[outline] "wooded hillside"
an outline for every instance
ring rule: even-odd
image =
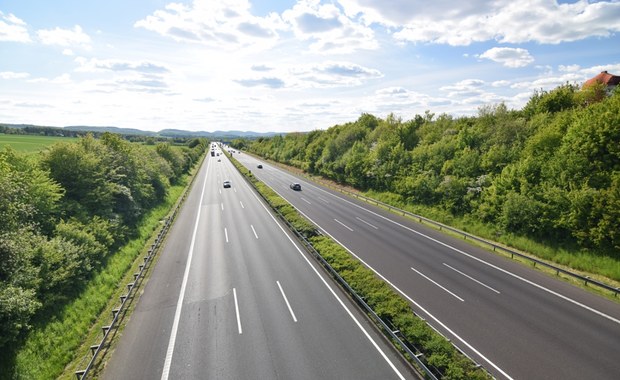
[[[138,221],[152,208],[163,200],[171,184],[179,180],[197,161],[208,145],[203,139],[192,140],[187,147],[174,148],[165,143],[152,147],[130,143],[113,134],[103,134],[99,140],[87,135],[76,142],[57,143],[39,155],[22,155],[9,148],[0,151],[0,350],[15,342],[26,331],[34,315],[45,316],[47,310],[74,297],[81,287],[117,248],[135,234]]]
[[[600,100],[599,91],[584,90],[568,84],[549,91],[536,92],[522,110],[508,110],[503,104],[480,108],[477,116],[455,118],[444,114],[437,116],[429,112],[405,121],[392,115],[383,120],[369,114],[362,114],[358,120],[324,130],[258,139],[254,141],[235,140],[236,147],[247,149],[264,157],[299,167],[312,174],[317,174],[360,189],[392,194],[400,202],[423,205],[443,210],[455,215],[486,223],[498,234],[513,233],[554,244],[575,246],[601,254],[620,258],[620,95],[618,90],[611,96]]]

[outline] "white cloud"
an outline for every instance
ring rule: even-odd
[[[494,47],[481,54],[479,58],[485,58],[502,64],[507,67],[514,68],[525,67],[534,61],[534,59],[526,49],[518,48]]]
[[[23,79],[27,78],[31,75],[30,74],[25,72],[14,72],[9,71],[5,72],[0,72],[0,78],[5,79]]]
[[[322,88],[360,85],[368,80],[381,78],[384,75],[378,70],[361,66],[350,62],[338,62],[331,61],[323,63],[301,66],[290,71],[294,75],[299,87],[309,87]]]
[[[236,50],[239,46],[250,47],[262,47],[269,46],[277,40],[279,31],[286,27],[278,15],[273,13],[265,17],[256,17],[250,14],[251,5],[248,0],[223,0],[219,1],[205,0],[195,0],[189,5],[174,3],[168,4],[164,10],[158,10],[144,19],[137,21],[133,26],[153,31],[178,41],[197,42],[229,50]]]
[[[90,48],[91,38],[85,33],[79,25],[75,25],[73,29],[62,29],[57,27],[51,30],[42,29],[37,31],[37,34],[41,42],[46,45],[56,45],[71,48],[79,47],[88,49]]]
[[[113,71],[111,72],[135,72],[147,74],[161,74],[168,73],[170,70],[164,65],[152,62],[142,61],[116,60],[112,59],[102,60],[94,58],[89,60],[83,57],[79,57],[74,60],[80,65],[76,70],[82,72]]]
[[[491,86],[496,87],[504,87],[509,86],[511,82],[506,80],[499,80],[491,83]]]
[[[375,38],[373,30],[354,21],[341,13],[340,9],[333,4],[322,4],[317,0],[299,0],[292,9],[283,12],[282,19],[290,24],[295,35],[299,39],[312,41],[310,48],[314,52],[333,53],[350,53],[362,49],[378,49],[378,43]]]
[[[620,30],[620,1],[600,1],[591,3],[587,1],[564,4],[547,0],[526,0],[522,1],[500,0],[492,2],[484,0],[462,1],[439,0],[431,2],[419,0],[339,0],[348,16],[358,16],[368,24],[380,24],[399,29],[394,35],[397,40],[405,42],[427,42],[454,45],[468,45],[474,42],[494,40],[503,43],[517,43],[534,42],[552,44],[563,42],[580,40],[590,37],[607,37]]]
[[[42,78],[44,77],[30,79],[26,82],[33,83],[49,83],[57,85],[61,85],[73,83],[69,74],[65,73],[51,79],[49,78]]]
[[[0,11],[0,41],[21,42],[32,42],[25,22],[17,17],[10,13],[6,15]]]

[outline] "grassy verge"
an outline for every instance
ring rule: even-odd
[[[16,355],[15,364],[15,376],[20,379],[55,379],[60,375],[67,364],[73,359],[89,330],[104,309],[119,286],[119,282],[131,267],[138,255],[144,251],[145,247],[160,224],[161,219],[166,215],[182,191],[184,186],[172,187],[165,203],[155,209],[144,219],[139,229],[139,236],[132,240],[110,258],[106,267],[96,274],[76,299],[64,306],[60,313],[43,325],[35,327],[26,340],[24,345]]]
[[[383,320],[388,321],[398,330],[402,333],[406,340],[414,344],[424,355],[424,359],[428,365],[437,368],[444,379],[491,379],[490,375],[462,354],[448,341],[415,315],[405,300],[369,269],[364,266],[344,249],[330,238],[318,234],[315,226],[298,213],[292,206],[254,176],[247,169],[231,158],[232,161],[242,174],[248,178],[268,201],[274,209],[278,210],[291,224],[309,240],[320,254],[373,309]]]
[[[367,191],[363,195],[416,214],[423,215],[428,218],[494,242],[522,251],[542,260],[579,273],[610,284],[616,287],[620,286],[620,259],[598,254],[594,252],[582,249],[575,249],[560,247],[553,247],[522,236],[508,233],[500,233],[492,226],[467,218],[454,217],[446,212],[429,207],[414,205],[404,202],[395,194]],[[609,295],[607,291],[600,291],[599,293]],[[524,262],[530,264],[529,260]]]
[[[135,267],[142,262],[142,256],[148,249],[161,225],[161,221],[166,217],[178,202],[191,176],[187,176],[179,185],[170,188],[165,202],[149,212],[139,225],[137,236],[109,258],[105,267],[96,273],[75,299],[65,305],[50,318],[35,326],[22,345],[15,353],[13,372],[5,378],[20,379],[53,379],[60,378],[75,379],[75,370],[83,369],[88,361],[84,359],[90,354],[89,346],[101,339],[101,326],[111,321],[111,310],[119,304],[118,295],[122,292],[126,293],[126,279],[131,278]],[[4,379],[6,374],[0,377]]]
[[[480,237],[487,240],[512,248],[559,267],[608,284],[615,287],[620,287],[620,259],[582,249],[566,247],[554,247],[523,236],[507,233],[499,233],[494,226],[485,224],[470,218],[456,217],[440,209],[404,202],[400,196],[390,193],[371,191],[362,192],[350,187],[344,186],[322,177],[312,176],[295,167],[270,160],[270,162],[286,169],[332,188],[342,189],[359,194],[425,217]],[[597,287],[587,286],[580,280],[560,274],[559,277],[576,285],[619,302],[620,298],[610,292]],[[557,275],[555,271],[538,266],[536,268],[550,274]],[[521,261],[525,264],[532,265],[531,261],[515,258],[515,260]],[[480,245],[468,239],[469,244],[476,244],[488,250],[488,246]],[[435,229],[435,225],[427,224]],[[447,231],[443,230],[444,233],[451,234]]]

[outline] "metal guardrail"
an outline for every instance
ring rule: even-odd
[[[120,318],[119,317],[124,311],[127,300],[130,298],[134,290],[138,288],[137,284],[143,277],[144,272],[147,270],[149,265],[156,254],[172,223],[176,217],[189,192],[189,190],[192,186],[196,177],[196,174],[184,191],[181,197],[181,201],[177,203],[176,207],[172,214],[168,217],[153,243],[143,258],[144,262],[139,265],[139,272],[133,273],[134,281],[127,284],[127,293],[120,296],[121,305],[111,311],[113,318],[110,324],[102,326],[103,337],[99,343],[91,346],[90,347],[92,355],[85,369],[76,371],[75,374],[78,380],[84,380],[92,369],[100,352],[104,348],[110,333],[118,322]]]
[[[302,243],[306,249],[350,295],[372,318],[381,328],[414,362],[424,373],[428,379],[437,380],[443,375],[438,369],[425,363],[424,357],[424,353],[413,344],[405,339],[399,331],[394,329],[388,321],[384,321],[346,281],[338,273],[320,254],[308,240],[279,212],[245,175],[241,175],[245,179],[272,209],[276,214],[295,235]]]
[[[436,226],[441,230],[445,229],[459,235],[462,235],[464,239],[468,238],[474,241],[490,246],[495,251],[499,251],[509,255],[514,259],[515,256],[532,262],[534,266],[539,265],[555,271],[557,276],[561,273],[567,276],[583,281],[585,285],[592,284],[611,292],[617,297],[620,292],[620,288],[612,286],[597,280],[593,279],[588,276],[584,276],[556,266],[509,248],[503,246],[460,230],[435,221],[388,204],[353,192],[320,182],[325,186],[336,190],[340,192],[363,200],[368,203],[373,203],[377,205],[386,208],[390,211],[394,211],[418,220],[420,222],[424,222]]]

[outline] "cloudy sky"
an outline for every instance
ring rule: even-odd
[[[391,112],[405,120],[428,111],[458,116],[476,114],[479,106],[504,102],[510,108],[521,108],[536,89],[551,89],[566,82],[579,84],[603,70],[620,76],[620,1],[488,0],[451,1],[447,0],[195,0],[171,2],[163,0],[109,0],[103,1],[53,0],[0,0],[0,122],[57,126],[78,125],[115,126],[156,131],[166,128],[197,130],[308,131],[356,120],[362,112],[384,117]]]

